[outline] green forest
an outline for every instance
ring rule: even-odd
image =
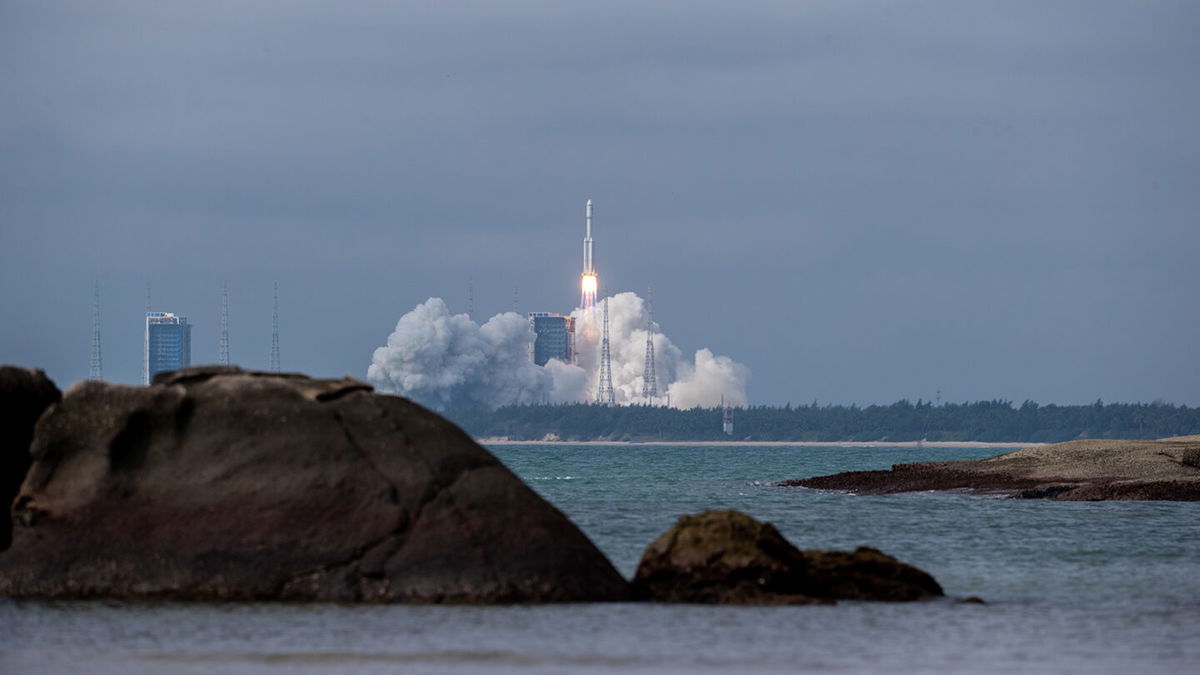
[[[688,410],[647,406],[610,406],[581,404],[505,406],[494,410],[476,409],[448,411],[445,415],[476,437],[505,437],[512,440],[560,439],[566,441],[608,440],[613,441],[704,441],[727,440],[758,441],[917,441],[1056,442],[1085,438],[1149,439],[1200,433],[1200,409],[1163,403],[1095,403],[1087,405],[1040,405],[1029,400],[1019,405],[1003,400],[935,404],[931,402],[902,400],[889,405],[853,405],[751,406],[732,409],[733,433],[727,436],[722,430],[723,414],[721,408],[696,408]]]

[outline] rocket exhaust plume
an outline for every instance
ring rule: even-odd
[[[598,285],[598,278],[594,268],[593,255],[593,242],[591,233],[592,217],[592,200],[589,199],[586,204],[585,216],[584,261],[583,271],[581,275],[581,294],[580,309],[589,310],[594,309]]]
[[[381,392],[400,394],[439,410],[476,406],[492,408],[512,404],[551,403],[590,403],[598,389],[601,336],[585,332],[576,336],[577,365],[553,359],[538,367],[528,358],[529,346],[535,337],[526,318],[510,312],[496,315],[480,326],[465,314],[452,315],[443,301],[433,297],[401,317],[385,345],[375,350],[366,378]],[[607,301],[610,317],[610,373],[613,402],[618,405],[659,403],[666,397],[673,408],[716,407],[725,393],[726,401],[735,406],[746,405],[747,367],[702,348],[690,359],[650,320],[648,304],[632,292],[613,294]],[[652,400],[645,395],[645,348],[648,342],[653,345],[659,398]],[[573,313],[578,322],[589,312],[580,308]]]
[[[747,384],[750,374],[748,368],[726,356],[717,355],[707,348],[697,350],[690,359],[650,319],[648,303],[634,292],[622,292],[605,298],[609,313],[610,373],[615,405],[656,404],[669,399],[671,407],[684,409],[718,406],[723,392],[731,405],[740,406],[747,403]],[[588,402],[598,390],[603,337],[596,331],[584,331],[576,335],[577,364],[588,374],[588,381],[579,401]],[[655,356],[656,398],[649,398],[643,394],[646,384],[645,355],[647,342],[652,343]],[[572,314],[581,323],[587,313],[581,309]]]
[[[366,378],[382,392],[401,394],[439,410],[469,407],[493,408],[504,405],[555,402],[563,400],[556,396],[556,369],[536,365],[528,358],[528,347],[534,336],[527,320],[512,312],[497,314],[481,326],[465,314],[452,315],[441,298],[431,298],[400,318],[386,345],[375,350]],[[570,379],[570,373],[560,373],[565,381]]]

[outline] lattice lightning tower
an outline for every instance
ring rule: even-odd
[[[269,370],[276,373],[280,372],[279,330],[278,317],[278,285],[276,281],[274,286],[272,328],[272,338]]]
[[[149,336],[148,323],[144,323],[144,328],[143,373],[142,382],[144,385],[149,384],[150,380],[149,361],[149,352],[148,348],[149,342]],[[152,312],[151,282],[147,278],[145,289],[145,313],[147,317]]]
[[[653,309],[652,298],[652,288],[647,288],[647,303],[646,344],[642,394],[647,401],[651,401],[658,396],[653,338],[653,324],[652,313]]]
[[[604,301],[599,381],[597,396],[597,403],[605,405],[611,405],[615,403],[615,394],[612,381],[609,333],[609,318],[608,297]]]
[[[229,348],[228,317],[228,295],[227,282],[223,281],[221,313],[220,320],[220,333],[218,363],[222,365],[229,365],[230,361]]]
[[[94,280],[93,320],[89,369],[89,380],[97,381],[103,379],[100,324],[100,300],[98,280]]]

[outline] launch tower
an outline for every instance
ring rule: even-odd
[[[598,279],[593,262],[593,243],[591,231],[592,221],[592,200],[589,199],[586,204],[585,214],[586,218],[586,225],[584,242],[584,265],[581,277],[581,297],[580,308],[586,310],[594,309],[598,285]]]
[[[654,346],[653,342],[652,295],[652,289],[647,288],[647,311],[645,360],[643,378],[643,387],[642,394],[649,404],[658,396]]]
[[[575,317],[546,312],[530,312],[528,316],[530,327],[535,337],[530,349],[530,357],[535,365],[544,366],[553,358],[566,363],[574,363],[575,333]]]
[[[615,393],[612,380],[609,332],[608,298],[604,299],[603,319],[603,329],[601,347],[597,397],[597,403],[604,405],[613,405],[615,401]]]

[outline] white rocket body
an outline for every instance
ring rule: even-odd
[[[589,198],[586,205],[586,226],[584,242],[584,274],[595,274],[593,262],[593,242],[591,233],[592,217],[592,202]]]
[[[598,284],[598,280],[595,270],[593,256],[593,243],[591,231],[592,219],[592,202],[589,198],[586,205],[586,225],[584,243],[584,267],[581,276],[581,295],[580,308],[589,310],[594,308]]]

